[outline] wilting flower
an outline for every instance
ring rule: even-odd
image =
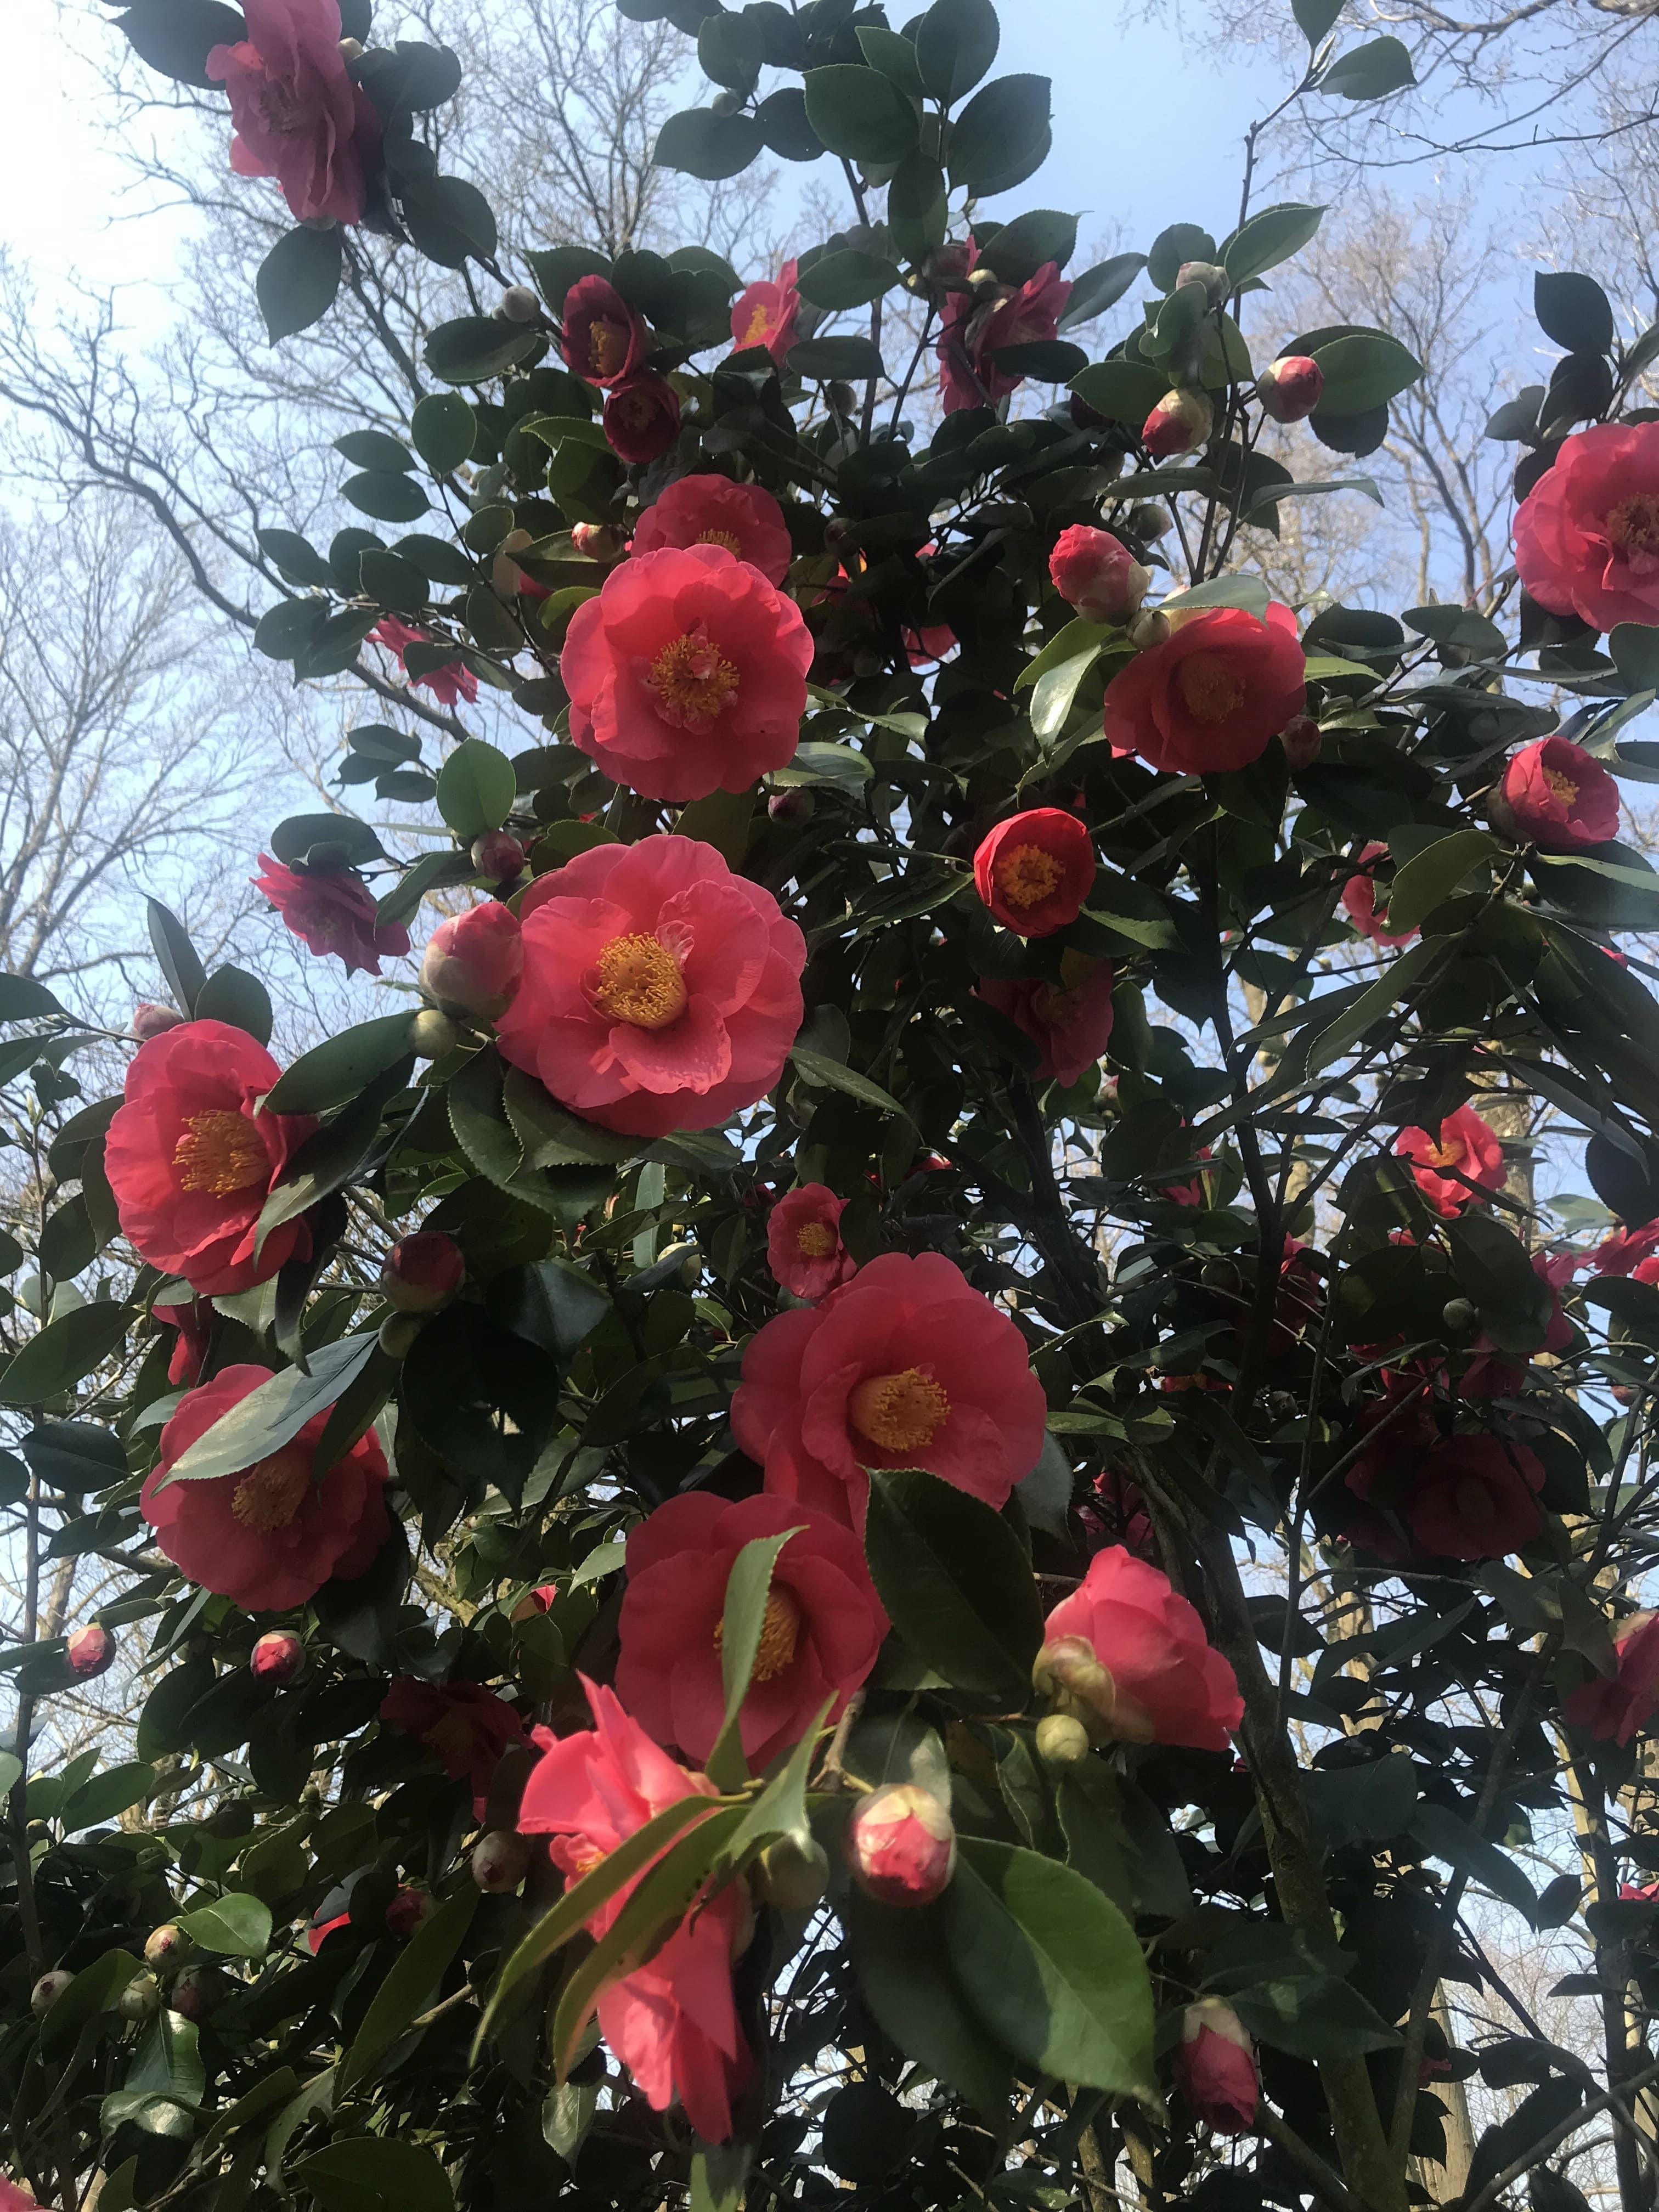
[[[1049,935],[1077,919],[1097,872],[1095,853],[1089,830],[1075,816],[1058,808],[1024,811],[997,824],[981,842],[974,858],[975,884],[979,896],[997,921],[1028,939]]]
[[[1273,603],[1264,623],[1243,608],[1216,608],[1187,616],[1163,641],[1139,653],[1107,684],[1103,729],[1115,750],[1137,753],[1152,768],[1182,774],[1206,774],[1241,769],[1261,756],[1273,736],[1305,705],[1305,662],[1294,616],[1287,607]]]
[[[794,1296],[817,1301],[852,1278],[856,1264],[841,1240],[839,1223],[845,1203],[824,1185],[814,1183],[797,1188],[782,1196],[773,1207],[768,1222],[768,1264],[780,1285]]]
[[[1595,1273],[1626,1276],[1632,1273],[1639,1263],[1659,1253],[1659,1218],[1644,1224],[1623,1227],[1610,1233],[1592,1252],[1589,1261]]]
[[[360,222],[367,199],[367,170],[378,161],[382,130],[369,97],[350,79],[341,49],[342,23],[337,0],[243,0],[248,39],[210,48],[205,74],[226,86],[234,127],[230,167],[241,177],[275,177],[292,213],[301,223],[329,219],[349,225]]]
[[[633,548],[635,556],[706,544],[720,547],[755,568],[775,586],[782,584],[792,558],[792,543],[782,508],[772,494],[756,483],[739,483],[720,475],[699,472],[677,479],[641,514],[634,532]]]
[[[1067,950],[1061,957],[1061,983],[1057,987],[1042,979],[981,979],[975,994],[1010,1018],[1039,1049],[1037,1076],[1070,1086],[1104,1054],[1113,1027],[1115,975],[1111,963]]]
[[[1407,1564],[1413,1558],[1451,1558],[1471,1562],[1507,1557],[1538,1537],[1544,1525],[1536,1497],[1544,1486],[1544,1468],[1526,1446],[1491,1435],[1457,1434],[1419,1449],[1380,1447],[1363,1458],[1346,1477],[1347,1487],[1372,1510],[1349,1524],[1349,1540],[1394,1563]],[[1382,1517],[1385,1507],[1404,1525],[1408,1542],[1402,1547]]]
[[[607,441],[618,457],[630,465],[647,465],[667,452],[678,434],[682,416],[680,398],[666,379],[648,369],[630,376],[607,392],[602,412],[602,427]]]
[[[401,925],[378,923],[374,896],[353,869],[296,870],[261,854],[261,872],[251,881],[274,905],[286,927],[317,956],[338,955],[349,971],[380,975],[381,957],[405,955],[410,947],[408,930]]]
[[[472,1789],[475,1813],[482,1819],[491,1781],[504,1751],[527,1740],[523,1722],[513,1706],[477,1682],[460,1679],[437,1686],[410,1676],[394,1679],[380,1707],[380,1721],[415,1737],[438,1759],[451,1779],[465,1779]]]
[[[1057,264],[1049,261],[1018,288],[994,285],[952,289],[946,297],[937,352],[945,412],[994,404],[1013,392],[1024,380],[1021,371],[999,365],[994,357],[1000,348],[1053,339],[1073,287],[1059,276]],[[977,245],[969,245],[966,272],[973,271],[979,259]]]
[[[1492,810],[1492,819],[1504,832],[1549,851],[1567,852],[1616,840],[1620,824],[1620,795],[1615,780],[1595,757],[1569,739],[1551,736],[1523,747],[1508,762]]]
[[[1224,1657],[1210,1645],[1199,1615],[1158,1569],[1118,1546],[1097,1553],[1079,1589],[1051,1610],[1045,1623],[1045,1644],[1036,1665],[1039,1687],[1053,1687],[1105,1741],[1154,1741],[1224,1751],[1244,1713],[1233,1669]]]
[[[592,273],[579,279],[567,292],[560,315],[563,331],[562,348],[567,363],[581,379],[601,386],[614,386],[640,369],[650,348],[649,334],[641,318],[605,277]]]
[[[1505,1175],[1501,1144],[1494,1130],[1466,1103],[1442,1121],[1437,1139],[1423,1128],[1413,1126],[1401,1130],[1393,1147],[1395,1154],[1408,1163],[1419,1191],[1429,1205],[1445,1218],[1457,1214],[1480,1191],[1501,1188]]]
[[[1599,424],[1566,438],[1549,468],[1517,508],[1513,526],[1516,565],[1526,591],[1547,611],[1577,617],[1604,632],[1621,623],[1659,623],[1659,422]]]
[[[746,287],[732,306],[731,328],[734,346],[739,350],[763,346],[781,362],[794,343],[801,297],[796,287],[798,264],[793,257],[781,264],[776,280],[760,280]]]
[[[410,688],[428,688],[441,706],[453,707],[463,699],[470,703],[477,698],[478,679],[459,657],[423,673],[407,677]],[[392,652],[401,667],[404,667],[406,650],[412,645],[433,643],[430,634],[405,623],[393,615],[385,615],[368,635]]]

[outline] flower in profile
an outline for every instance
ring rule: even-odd
[[[731,327],[734,346],[740,350],[763,346],[780,363],[795,343],[801,298],[796,285],[798,263],[793,257],[781,264],[776,280],[760,280],[746,287],[732,305]]]
[[[317,1481],[312,1462],[331,1408],[314,1414],[293,1440],[246,1468],[217,1478],[165,1482],[167,1474],[190,1447],[270,1376],[270,1370],[250,1364],[230,1365],[187,1395],[161,1431],[158,1462],[140,1491],[139,1508],[155,1529],[158,1548],[190,1579],[251,1612],[283,1611],[304,1603],[331,1578],[352,1579],[367,1571],[387,1532],[386,1457],[372,1428]]]
[[[1377,914],[1376,884],[1370,864],[1390,858],[1387,844],[1372,839],[1364,846],[1358,856],[1359,870],[1347,878],[1341,894],[1342,905],[1354,929],[1372,942],[1384,945],[1398,945],[1409,942],[1418,933],[1415,927],[1401,933],[1390,932]]]
[[[1407,1437],[1392,1453],[1384,1445],[1364,1456],[1346,1477],[1347,1487],[1371,1510],[1350,1525],[1349,1539],[1395,1564],[1427,1558],[1449,1558],[1468,1562],[1504,1558],[1537,1538],[1544,1523],[1536,1499],[1545,1480],[1542,1464],[1526,1446],[1492,1435],[1460,1433],[1413,1451]],[[1385,1508],[1403,1525],[1407,1541],[1402,1546],[1382,1517]]]
[[[1568,1721],[1597,1740],[1626,1745],[1645,1727],[1659,1706],[1659,1613],[1640,1612],[1622,1624],[1614,1640],[1615,1669],[1611,1678],[1596,1677],[1567,1696],[1562,1709]]]
[[[647,465],[669,450],[679,432],[683,410],[678,395],[668,380],[648,369],[631,375],[608,392],[602,411],[602,426],[606,440],[618,457],[630,465]]]
[[[1551,465],[1517,507],[1513,527],[1516,566],[1524,588],[1541,607],[1558,615],[1573,615],[1604,632],[1620,623],[1659,623],[1659,422],[1598,424],[1565,439]]]
[[[627,1540],[627,1585],[620,1617],[616,1691],[628,1710],[658,1741],[701,1761],[712,1751],[724,1719],[723,1619],[728,1577],[745,1543],[794,1530],[777,1556],[740,1729],[744,1757],[757,1772],[799,1741],[829,1699],[833,1721],[870,1672],[886,1630],[886,1616],[875,1595],[859,1540],[844,1523],[765,1492],[731,1504],[706,1492],[675,1496],[656,1509]]]
[[[271,902],[287,927],[317,956],[337,955],[349,971],[380,975],[381,958],[400,957],[410,950],[409,931],[401,925],[378,923],[374,896],[354,869],[294,869],[264,854],[259,856],[261,872],[251,881]]]
[[[1506,1174],[1500,1142],[1493,1129],[1466,1103],[1442,1121],[1437,1138],[1417,1126],[1402,1128],[1393,1147],[1395,1154],[1409,1163],[1418,1188],[1427,1203],[1445,1218],[1460,1212],[1480,1191],[1501,1188]]]
[[[1077,1082],[1105,1053],[1113,1026],[1115,974],[1111,963],[1068,949],[1061,955],[1061,981],[1058,987],[1042,979],[981,979],[976,987],[977,996],[1012,1020],[1038,1048],[1037,1077],[1068,1086]]]
[[[341,49],[342,25],[337,0],[243,0],[247,40],[212,46],[206,58],[206,75],[226,86],[232,118],[231,168],[241,177],[276,179],[292,214],[300,222],[335,222],[354,226],[362,216],[368,193],[368,170],[378,162],[382,131],[375,108],[350,76]]]
[[[1038,1687],[1085,1722],[1100,1740],[1173,1744],[1223,1751],[1243,1719],[1243,1707],[1232,1668],[1210,1644],[1197,1612],[1158,1568],[1115,1545],[1095,1553],[1080,1587],[1051,1610],[1045,1623],[1045,1642],[1033,1673]]]
[[[800,611],[753,567],[720,545],[705,544],[651,552],[629,560],[608,575],[598,596],[579,605],[570,621],[559,668],[571,700],[571,738],[609,776],[647,797],[683,803],[720,789],[743,792],[763,773],[786,766],[795,751],[814,647]]]
[[[608,1127],[642,1136],[715,1126],[762,1096],[777,1080],[801,1023],[805,938],[764,888],[731,871],[714,848],[676,835],[657,835],[631,845],[596,846],[538,879],[521,897],[525,972],[520,989],[497,1025],[501,1051],[574,1111]]]
[[[1018,369],[998,364],[995,356],[1000,349],[1053,339],[1073,287],[1049,261],[1020,286],[979,285],[951,289],[946,296],[937,350],[941,395],[945,413],[994,404],[1015,391],[1024,378]],[[976,243],[969,243],[965,276],[971,276],[980,259]]]
[[[974,857],[975,885],[980,897],[998,922],[1027,938],[1043,937],[1067,926],[1079,914],[1095,878],[1096,859],[1090,831],[1075,816],[1058,808],[1025,810],[996,825],[981,841]]]
[[[1115,751],[1136,753],[1153,769],[1183,774],[1205,774],[1238,769],[1255,761],[1305,703],[1305,662],[1293,613],[1274,602],[1265,623],[1242,608],[1215,608],[1179,618],[1170,635],[1138,654],[1108,683],[1103,728]]]
[[[1620,796],[1617,783],[1604,766],[1582,747],[1561,737],[1547,737],[1522,748],[1508,762],[1492,810],[1492,821],[1504,832],[1549,852],[1569,852],[1616,840],[1620,824]]]
[[[177,1331],[168,1361],[167,1379],[171,1384],[190,1386],[199,1381],[212,1337],[213,1310],[209,1300],[198,1299],[153,1306],[152,1311],[157,1320]]]
[[[633,533],[635,556],[705,544],[720,547],[757,569],[775,586],[783,583],[793,550],[782,507],[769,491],[755,483],[739,483],[715,473],[697,473],[678,478],[642,513]]]
[[[1250,2128],[1255,2121],[1259,2104],[1259,2088],[1252,2041],[1231,2006],[1220,1998],[1206,1997],[1187,2007],[1182,2017],[1182,2037],[1175,2055],[1176,2079],[1191,2111],[1219,2135],[1235,2135]]]
[[[650,349],[649,334],[641,318],[605,277],[590,273],[569,287],[562,307],[562,350],[568,365],[580,378],[602,387],[618,384],[640,370]]]
[[[428,688],[441,705],[451,707],[464,700],[470,703],[477,699],[479,680],[459,657],[427,672],[407,677],[410,688]],[[433,643],[429,633],[405,623],[394,616],[386,615],[368,635],[392,653],[401,668],[405,666],[406,650],[412,645]]]
[[[783,1312],[765,1323],[748,1344],[730,1419],[738,1447],[764,1468],[767,1487],[861,1528],[871,1468],[921,1468],[1000,1508],[1013,1486],[1035,1465],[1043,1443],[1045,1395],[1030,1367],[1026,1342],[1014,1322],[969,1285],[958,1267],[940,1255],[886,1254],[873,1260],[819,1306]]]
[[[502,1754],[511,1746],[527,1741],[523,1721],[513,1706],[477,1682],[459,1679],[437,1686],[409,1676],[393,1680],[380,1707],[380,1721],[417,1739],[454,1780],[466,1779],[472,1790],[475,1813],[482,1819],[491,1781]]]
[[[768,1265],[781,1286],[796,1297],[817,1301],[850,1279],[857,1266],[842,1242],[839,1225],[845,1202],[825,1185],[814,1183],[799,1187],[782,1196],[771,1209],[768,1224]]]
[[[310,1250],[309,1231],[301,1218],[274,1227],[255,1259],[255,1230],[270,1190],[292,1154],[316,1127],[314,1117],[257,1111],[281,1073],[275,1061],[246,1032],[218,1020],[200,1020],[173,1028],[143,1044],[128,1067],[124,1102],[112,1121],[106,1143],[105,1163],[124,1231],[140,1257],[208,1297],[244,1291],[275,1274],[289,1257]]]
[[[656,2111],[665,2111],[678,2100],[704,2142],[720,2142],[732,2133],[731,2098],[752,2075],[753,2061],[738,2021],[730,1963],[743,1938],[748,1913],[740,1885],[730,1885],[692,1902],[681,1923],[645,1965],[605,1986],[597,2002],[604,2037]],[[614,1692],[582,1679],[595,1727],[559,1739],[539,1729],[534,1737],[543,1753],[528,1778],[518,1820],[520,1832],[550,1835],[550,1856],[573,1884],[658,1814],[690,1796],[714,1797],[714,1784],[671,1759],[624,1709]],[[586,1923],[590,1934],[601,1937],[613,1923],[648,1866],[611,1895]]]

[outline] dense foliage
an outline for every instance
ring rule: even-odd
[[[365,0],[131,0],[119,27],[153,70],[230,100],[232,167],[296,217],[260,272],[258,309],[278,343],[361,284],[360,228],[496,289],[411,360],[409,426],[339,441],[353,524],[325,547],[274,528],[260,542],[289,582],[255,641],[306,682],[373,663],[446,710],[350,730],[339,808],[271,828],[258,884],[312,953],[373,977],[435,923],[405,996],[278,1067],[259,981],[201,961],[164,905],[151,918],[170,1003],[140,1007],[121,1093],[84,1103],[73,1057],[97,1042],[38,983],[0,979],[1,1054],[40,1208],[0,1376],[17,1448],[0,1465],[28,1592],[0,1921],[10,2166],[45,2204],[233,2206],[286,2195],[331,2212],[468,2212],[539,2191],[581,2207],[805,2203],[1369,2207],[1433,2201],[1458,2083],[1526,2092],[1476,2145],[1464,2202],[1572,2208],[1571,2139],[1610,2112],[1624,2212],[1652,2202],[1643,2110],[1656,1861],[1638,1791],[1659,1663],[1638,1595],[1658,1522],[1647,1450],[1659,1331],[1659,1035],[1638,939],[1659,927],[1659,876],[1620,836],[1619,777],[1655,780],[1654,749],[1620,734],[1659,691],[1659,428],[1592,279],[1540,276],[1538,319],[1562,360],[1492,420],[1521,455],[1516,579],[1491,608],[1273,605],[1246,556],[1292,499],[1376,495],[1362,470],[1419,366],[1387,332],[1338,325],[1251,351],[1269,273],[1314,237],[1317,208],[1249,205],[1224,239],[1188,223],[1072,277],[1073,216],[980,209],[1035,176],[1048,146],[1048,81],[998,75],[990,0],[941,0],[897,29],[879,7],[622,0],[693,35],[714,94],[663,131],[660,162],[717,181],[770,151],[843,171],[856,221],[751,283],[702,248],[605,256],[559,240],[503,269],[486,194],[431,150],[459,70],[442,48],[374,43]],[[1492,1990],[1497,1924],[1578,1934],[1598,2048],[1561,2049],[1521,2009],[1476,2051],[1448,2040],[1443,1984]],[[1310,100],[1380,99],[1410,80],[1394,39],[1340,50],[1330,0],[1297,0]],[[52,1698],[117,1663],[134,1668],[132,1732],[53,1769]],[[46,1619],[49,1563],[96,1552],[126,1578],[94,1623]],[[348,806],[370,791],[432,813],[412,862]]]

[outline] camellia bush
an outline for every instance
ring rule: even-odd
[[[118,24],[145,64],[228,105],[229,185],[292,210],[247,308],[279,344],[362,289],[368,247],[459,270],[477,307],[430,335],[407,426],[340,440],[346,526],[325,547],[272,526],[261,544],[289,583],[255,641],[304,682],[373,665],[447,710],[352,729],[340,787],[431,811],[412,863],[345,805],[248,833],[260,890],[319,961],[343,963],[362,1018],[281,1066],[258,979],[202,963],[165,906],[150,910],[164,1000],[138,1008],[120,1090],[88,1103],[71,1055],[97,1040],[36,982],[0,980],[1,1052],[38,1224],[0,1257],[33,1273],[1,1326],[15,1449],[0,1464],[23,1607],[0,1929],[8,2203],[446,2212],[514,2204],[1085,2207],[1577,2208],[1593,2133],[1624,2212],[1652,2203],[1656,1843],[1644,1758],[1659,1697],[1659,1631],[1638,1608],[1659,1524],[1649,1443],[1659,1339],[1659,1029],[1641,946],[1659,927],[1659,877],[1622,837],[1619,785],[1659,777],[1659,750],[1622,733],[1659,691],[1659,425],[1590,277],[1540,276],[1538,319],[1562,359],[1490,426],[1517,446],[1516,580],[1493,607],[1273,605],[1247,556],[1292,500],[1376,495],[1363,471],[1419,365],[1386,331],[1341,325],[1272,340],[1270,272],[1313,238],[1318,209],[1249,204],[1224,238],[1190,224],[1073,275],[1074,218],[1012,203],[1048,148],[1048,82],[998,74],[990,0],[940,0],[898,28],[876,7],[624,0],[686,32],[714,89],[663,130],[659,161],[715,181],[771,153],[845,176],[850,226],[775,271],[554,240],[503,266],[486,188],[437,167],[453,55],[374,37],[366,0],[131,0]],[[1379,99],[1410,80],[1395,40],[1344,46],[1331,0],[1297,0],[1310,102]],[[117,1666],[131,1709],[65,1765],[52,1700]],[[94,1557],[116,1579],[94,1620],[52,1614],[58,1568]],[[1512,1963],[1544,1942],[1575,1961],[1540,2022]]]

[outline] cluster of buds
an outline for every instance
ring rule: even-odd
[[[948,1887],[956,1865],[956,1834],[949,1810],[934,1794],[915,1784],[898,1784],[876,1790],[861,1799],[848,1824],[846,1844],[848,1860],[855,1881],[867,1893],[883,1902],[902,1907],[919,1907],[933,1902]]]
[[[1036,1691],[1049,1702],[1052,1716],[1074,1723],[1070,1730],[1050,1729],[1044,1737],[1047,1721],[1039,1726],[1038,1746],[1041,1755],[1063,1762],[1083,1754],[1077,1746],[1076,1729],[1079,1727],[1091,1743],[1152,1741],[1155,1733],[1151,1719],[1137,1702],[1121,1695],[1110,1670],[1100,1662],[1089,1638],[1077,1635],[1063,1635],[1043,1644],[1033,1665],[1032,1678]]]

